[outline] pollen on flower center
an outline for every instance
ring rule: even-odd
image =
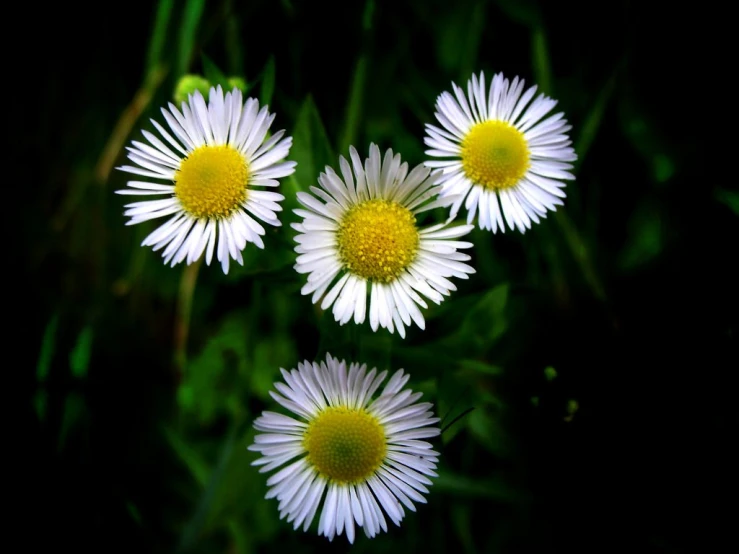
[[[231,146],[225,145],[214,146],[205,145],[196,149],[183,160],[174,177],[176,195],[185,211],[197,218],[224,218],[230,216],[245,200],[247,195],[248,165],[243,155]]]
[[[305,433],[304,446],[308,453],[307,459],[322,476],[341,483],[353,483],[370,477],[381,464],[386,452],[386,438],[383,428],[375,417],[364,411],[342,407],[329,407],[321,412],[309,425]]]
[[[529,161],[530,155],[527,142],[522,133],[505,121],[486,121],[474,125],[467,134],[461,144],[461,153],[463,169],[467,177],[475,183],[490,189],[503,189],[515,186],[524,175],[530,165]]]
[[[382,282],[392,282],[415,259],[419,242],[419,235],[412,212],[396,202],[380,199],[372,199],[360,203],[350,209],[342,219],[337,235],[340,258],[349,271],[361,277]]]

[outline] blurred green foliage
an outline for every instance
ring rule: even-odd
[[[612,551],[618,544],[661,552],[687,552],[683,514],[662,468],[685,467],[683,432],[699,416],[701,437],[731,437],[736,428],[728,386],[702,390],[700,383],[721,383],[727,367],[737,367],[736,236],[739,195],[733,181],[706,174],[695,132],[679,132],[659,88],[678,61],[655,68],[648,53],[664,54],[650,33],[662,15],[623,1],[607,8],[530,1],[371,1],[321,6],[309,2],[160,1],[122,13],[119,25],[94,31],[94,39],[66,44],[68,80],[56,65],[49,68],[38,127],[20,142],[48,155],[34,191],[23,199],[30,215],[21,224],[30,283],[39,291],[31,300],[34,370],[28,400],[46,469],[38,487],[60,499],[75,497],[83,507],[69,516],[61,499],[40,507],[60,544],[107,548],[99,538],[142,551],[209,553],[347,551],[343,536],[330,543],[279,521],[275,500],[265,500],[266,478],[251,466],[252,421],[262,410],[277,408],[268,394],[281,369],[330,354],[390,369],[404,367],[442,420],[440,471],[425,505],[408,514],[401,527],[371,541],[360,537],[352,551],[497,552]],[[352,325],[342,327],[299,293],[304,278],[293,271],[295,194],[315,184],[318,173],[354,146],[365,156],[370,142],[395,149],[411,166],[424,161],[423,124],[432,122],[436,95],[480,70],[519,75],[557,99],[571,124],[578,161],[564,207],[525,234],[472,232],[474,275],[440,305],[428,307],[426,330],[410,329],[408,339]],[[122,200],[113,194],[127,178],[112,168],[123,163],[127,141],[138,138],[167,102],[183,99],[177,83],[187,74],[227,87],[236,82],[277,114],[272,131],[285,128],[294,141],[289,158],[298,162],[295,174],[283,182],[282,227],[268,230],[263,251],[247,247],[243,264],[224,276],[217,266],[164,267],[158,254],[138,245],[154,225],[124,226]],[[722,442],[702,438],[703,451],[730,467]],[[687,414],[696,387],[707,395],[701,414]],[[614,26],[583,28],[577,21],[598,21],[611,17]],[[686,351],[702,360],[683,378]],[[634,503],[614,517],[608,510],[617,503]]]

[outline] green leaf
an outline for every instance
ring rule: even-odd
[[[483,407],[472,412],[467,419],[467,425],[470,435],[476,439],[485,448],[492,454],[503,457],[507,455],[509,451],[508,442],[504,431],[497,417],[497,410],[495,414],[489,408]]]
[[[462,424],[458,425],[458,423],[463,422],[468,415],[474,411],[475,407],[470,407],[468,408],[449,420],[441,429],[441,434],[442,440],[445,445],[449,443],[464,427]]]
[[[294,341],[286,335],[278,335],[264,338],[253,346],[253,361],[251,365],[249,374],[251,383],[250,390],[253,395],[266,400],[270,399],[269,393],[273,388],[275,381],[281,379],[279,369],[281,367],[287,369],[293,367],[298,357]]]
[[[203,53],[201,56],[203,71],[206,78],[213,87],[219,85],[226,91],[230,91],[232,87],[228,78],[217,66],[214,62]]]
[[[56,335],[59,319],[59,313],[55,313],[48,322],[43,335],[41,347],[37,364],[36,374],[38,382],[43,382],[48,376],[50,369],[56,342]]]
[[[735,214],[739,216],[739,193],[734,191],[730,191],[725,189],[716,189],[715,195],[716,199],[730,208]]]
[[[218,417],[228,413],[232,406],[241,406],[239,400],[244,381],[242,377],[248,374],[248,363],[247,341],[249,337],[249,327],[246,313],[238,312],[227,316],[199,354],[188,363],[178,398],[181,408],[196,417],[201,425],[210,424]]]
[[[84,378],[87,374],[89,366],[93,336],[92,328],[89,325],[83,328],[78,338],[76,344],[70,355],[69,359],[71,371],[73,376],[79,379]]]
[[[249,541],[254,543],[269,542],[278,531],[280,526],[274,506],[267,502],[245,502],[244,498],[255,497],[262,499],[267,490],[265,474],[261,474],[250,463],[259,457],[257,453],[248,450],[248,446],[253,443],[254,429],[250,427],[246,433],[241,434],[224,463],[220,484],[215,491],[203,531],[210,532],[222,527],[228,527],[230,522],[237,518],[248,521]]]
[[[260,101],[260,105],[268,105],[271,103],[275,87],[276,71],[274,56],[270,56],[262,72],[261,78]]]
[[[508,298],[509,288],[508,284],[504,283],[495,287],[482,295],[473,306],[469,309],[454,333],[443,340],[444,346],[453,349],[474,348],[474,351],[486,351],[492,343],[505,333],[508,324],[505,312]]]
[[[503,368],[499,366],[489,364],[483,361],[468,359],[464,359],[459,361],[458,365],[461,370],[488,375],[502,375],[503,371]]]

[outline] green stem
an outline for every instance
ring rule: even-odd
[[[173,340],[174,344],[174,365],[176,374],[179,378],[184,370],[187,359],[187,344],[189,333],[192,300],[200,268],[202,264],[202,256],[190,265],[186,266],[181,276],[179,292],[177,301]]]
[[[157,7],[154,25],[147,55],[147,61],[144,79],[161,64],[162,51],[165,43],[167,31],[172,14],[173,0],[159,0]]]
[[[133,127],[143,112],[149,105],[156,91],[162,83],[167,73],[167,69],[162,66],[157,66],[151,70],[142,86],[136,93],[130,104],[126,107],[117,122],[102,152],[95,169],[95,179],[101,185],[105,184],[115,163]]]
[[[187,0],[183,13],[182,21],[180,25],[179,50],[175,78],[178,79],[188,71],[192,59],[192,55],[195,47],[195,39],[204,8],[205,0]]]

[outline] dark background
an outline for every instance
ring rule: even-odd
[[[463,418],[441,451],[447,478],[399,528],[373,541],[361,539],[354,548],[446,552],[596,552],[635,549],[663,553],[727,551],[735,544],[737,406],[733,374],[738,370],[737,196],[734,160],[732,61],[726,61],[728,17],[704,3],[682,11],[673,3],[411,2],[327,4],[303,2],[209,2],[193,31],[190,55],[181,53],[186,15],[197,2],[174,2],[160,60],[168,72],[127,141],[171,98],[180,70],[203,72],[202,53],[225,72],[257,83],[270,56],[274,56],[276,126],[293,134],[310,95],[325,129],[334,164],[347,136],[365,153],[370,140],[397,150],[413,164],[423,161],[423,123],[432,122],[434,96],[482,69],[546,84],[571,123],[580,160],[563,209],[566,219],[550,218],[524,235],[474,233],[478,273],[430,319],[429,331],[373,346],[368,328],[359,353],[337,326],[315,317],[288,265],[281,273],[218,275],[219,267],[202,268],[195,292],[188,353],[197,361],[180,368],[173,360],[173,326],[177,325],[181,268],[164,268],[157,253],[137,247],[143,235],[123,223],[121,198],[111,194],[126,181],[114,171],[101,182],[94,169],[117,122],[145,80],[156,6],[143,2],[92,8],[70,5],[28,6],[6,20],[6,128],[10,231],[6,234],[8,290],[8,372],[21,375],[18,397],[22,442],[5,448],[25,468],[19,505],[24,549],[67,546],[86,551],[239,552],[291,549],[347,551],[343,536],[330,543],[277,522],[276,502],[263,500],[265,479],[248,466],[248,454],[229,462],[229,447],[244,450],[251,420],[271,402],[227,368],[273,381],[278,367],[320,357],[327,351],[406,367],[442,410],[475,408],[476,424]],[[434,355],[434,342],[452,335],[457,320],[489,328],[504,319],[505,330],[452,345],[446,356],[469,356],[502,372],[461,378]],[[347,131],[346,107],[358,58],[367,62],[358,126]],[[243,328],[246,346],[210,351]],[[504,304],[476,303],[505,284]],[[281,268],[288,251],[253,262]],[[203,484],[194,476],[199,459],[207,461]],[[226,370],[207,373],[212,354]],[[93,336],[89,348],[79,347],[84,328]],[[24,38],[12,39],[16,23],[25,27]],[[549,365],[558,372],[550,381],[542,371]],[[88,351],[87,361],[72,361],[73,354]],[[538,51],[536,35],[547,37]]]

